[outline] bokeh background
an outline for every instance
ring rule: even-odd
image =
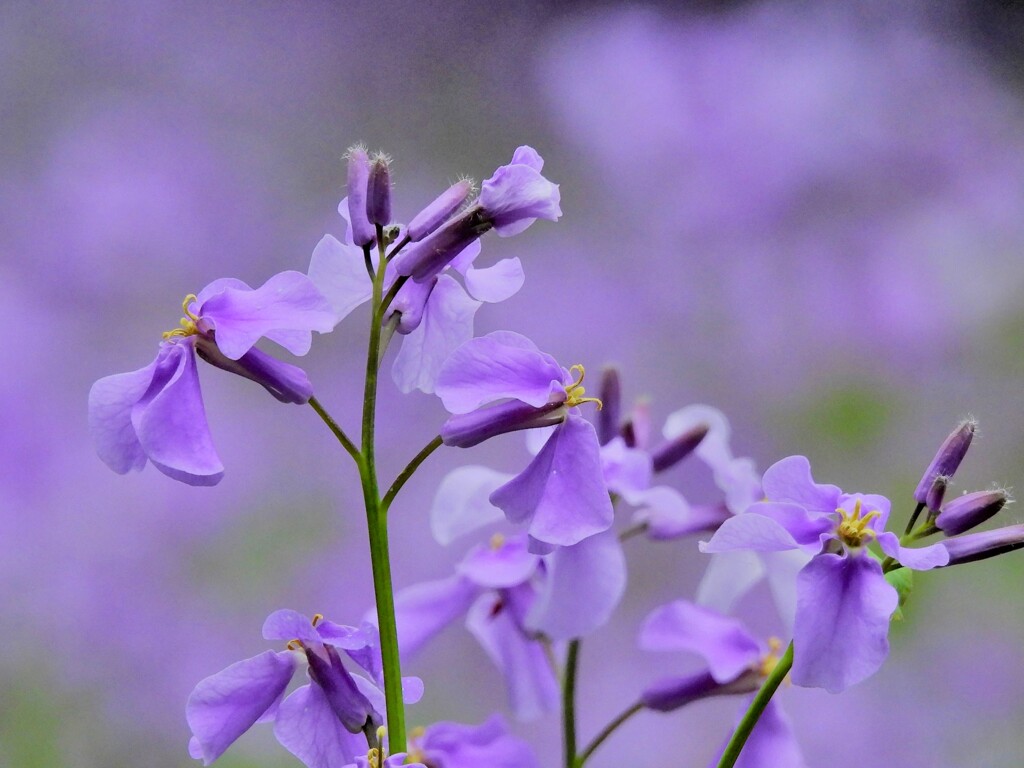
[[[1015,3],[835,0],[678,4],[413,2],[101,2],[4,3],[0,8],[0,393],[4,404],[0,441],[0,765],[26,767],[189,766],[184,701],[197,680],[266,647],[258,631],[269,611],[287,606],[354,624],[369,605],[369,572],[356,476],[310,409],[279,405],[257,387],[204,366],[204,397],[227,477],[216,489],[185,488],[153,470],[118,478],[97,460],[86,431],[86,394],[92,380],[148,363],[162,331],[176,324],[181,297],[224,275],[258,283],[283,268],[304,269],[320,235],[339,231],[345,147],[360,140],[395,156],[396,210],[405,219],[460,173],[484,178],[522,142],[539,148],[562,192],[564,218],[511,240],[488,239],[484,259],[521,256],[528,281],[516,298],[478,313],[478,331],[517,329],[563,360],[621,364],[628,398],[649,397],[656,421],[688,402],[711,402],[731,416],[737,450],[765,466],[792,452],[809,455],[819,477],[849,489],[890,493],[903,520],[921,468],[959,417],[974,413],[983,429],[957,479],[960,491],[1024,482],[1024,307],[1024,16]],[[1024,559],[1008,557],[922,577],[883,672],[841,696],[791,688],[782,695],[812,766],[1010,767],[1024,760]],[[657,675],[687,669],[693,660],[636,651],[635,628],[655,604],[691,594],[704,564],[692,541],[655,545],[632,541],[630,590],[613,623],[583,644],[581,730],[588,737]],[[738,702],[717,701],[669,716],[640,715],[595,757],[594,766],[705,766],[734,721]],[[425,512],[442,474],[469,460],[512,471],[526,459],[514,435],[470,454],[443,451],[415,478],[394,511],[398,584],[445,576],[462,551],[430,542]],[[500,680],[468,633],[456,626],[412,666],[429,691],[410,719],[478,721],[505,702]],[[306,365],[324,403],[350,426],[356,419],[364,318],[359,314],[316,343]],[[435,397],[399,394],[385,381],[381,427],[385,474],[393,472],[436,430],[444,414]],[[221,763],[256,768],[295,765],[265,727],[244,737]],[[520,726],[552,767],[559,758],[555,720]],[[779,631],[757,592],[740,607],[761,631]],[[707,482],[683,469],[672,480],[699,501]]]

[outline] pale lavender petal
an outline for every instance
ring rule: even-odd
[[[194,303],[190,304],[189,310],[197,315],[200,307],[210,298],[228,289],[233,289],[241,291],[249,291],[254,290],[245,282],[236,278],[218,278],[213,281],[203,288],[198,294]]]
[[[316,246],[312,255],[308,272],[308,276],[315,286],[331,305],[335,322],[339,322],[356,308],[370,299],[372,291],[372,286],[365,265],[364,254],[360,248],[342,243],[330,235],[325,235]]]
[[[465,273],[465,285],[469,293],[477,300],[490,303],[496,303],[504,301],[517,293],[525,282],[525,275],[520,260],[515,257],[502,260],[490,267],[480,269],[469,267]]]
[[[798,575],[798,598],[794,634],[794,662],[792,677],[795,684],[807,687],[820,687],[836,694],[875,673],[884,662],[889,650],[888,633],[890,618],[898,605],[897,591],[885,580],[880,564],[873,557],[824,554],[814,558]]]
[[[430,514],[431,530],[436,541],[445,546],[457,538],[480,528],[501,521],[503,513],[489,501],[490,494],[499,487],[510,480],[512,475],[480,466],[471,465],[455,469],[442,480],[434,499]]]
[[[448,264],[451,268],[464,275],[470,269],[481,252],[481,241],[477,239],[471,242],[462,249]]]
[[[540,763],[527,743],[511,734],[503,718],[496,713],[479,726],[472,726],[443,722],[427,727],[419,743],[419,748],[428,764],[449,768],[540,768]]]
[[[416,329],[404,337],[400,351],[394,362],[392,370],[393,378],[400,391],[407,393],[415,388],[429,394],[433,392],[444,362],[463,344],[473,338],[474,316],[481,303],[470,298],[454,279],[443,274],[438,280],[425,305],[422,320]]]
[[[915,570],[926,570],[947,565],[951,556],[942,541],[925,547],[904,547],[900,545],[898,536],[890,532],[883,532],[877,535],[877,539],[881,548],[886,554],[895,559],[902,565]]]
[[[525,535],[507,538],[497,536],[490,544],[475,546],[457,566],[457,572],[470,581],[484,588],[500,588],[516,586],[530,579],[537,570],[540,559],[537,555],[529,552]]]
[[[810,464],[806,457],[797,455],[784,458],[767,469],[762,480],[765,497],[771,501],[788,502],[801,505],[810,511],[822,514],[831,514],[836,510],[841,490],[833,485],[815,483],[812,478]]]
[[[192,340],[187,339],[166,345],[167,354],[160,357],[149,390],[132,410],[131,420],[143,451],[158,469],[174,479],[196,486],[215,485],[223,476],[223,467],[213,445],[203,404]]]
[[[186,707],[186,717],[199,751],[193,757],[202,757],[205,766],[211,764],[236,740],[274,706],[284,692],[294,673],[296,666],[296,656],[291,652],[267,651],[256,656],[236,663],[216,674],[202,680],[190,694]]]
[[[808,768],[794,733],[789,719],[776,701],[772,700],[768,704],[749,736],[740,755],[735,764],[735,768]],[[727,739],[709,768],[715,768],[728,742]],[[748,701],[741,711],[741,715],[747,711]]]
[[[298,688],[281,703],[274,727],[275,736],[282,745],[309,768],[334,768],[353,762],[357,755],[366,755],[366,742],[363,734],[352,734],[345,728],[335,715],[319,686],[311,684]]]
[[[652,463],[650,454],[643,450],[627,447],[623,438],[617,437],[600,447],[604,477],[608,490],[619,494],[632,504],[636,504],[635,497],[649,488],[652,475]]]
[[[746,512],[737,517],[742,517],[748,514],[754,514],[772,519],[786,529],[798,544],[817,550],[822,535],[833,532],[836,525],[836,515],[820,515],[796,503],[771,501],[755,503],[747,508]]]
[[[543,170],[544,160],[535,149],[528,145],[520,145],[514,152],[511,160],[511,164],[525,165],[540,173]]]
[[[556,710],[559,705],[559,690],[556,678],[541,643],[526,636],[513,614],[511,607],[502,603],[502,599],[491,592],[482,596],[470,609],[466,624],[468,629],[476,638],[505,678],[510,706],[516,717],[526,721]]]
[[[480,593],[480,587],[457,575],[449,578],[417,584],[400,590],[395,597],[395,609],[399,638],[399,647],[403,660],[415,654],[449,624],[467,612]]]
[[[572,546],[557,548],[547,559],[548,573],[537,600],[532,607],[527,619],[527,625],[555,640],[566,640],[584,636],[606,624],[624,594],[627,578],[625,557],[616,532],[609,530],[589,537]]]
[[[730,682],[751,668],[761,657],[761,646],[738,619],[731,618],[705,607],[680,600],[664,605],[654,610],[645,620],[640,631],[639,644],[642,649],[664,651],[684,651],[698,654],[705,660],[714,679],[720,683]]]
[[[760,554],[755,552],[741,550],[713,554],[697,589],[696,602],[725,614],[730,613],[736,602],[746,594],[766,576],[766,568]]]
[[[207,299],[200,307],[202,322],[213,327],[219,348],[228,358],[237,359],[252,347],[259,338],[274,330],[306,331],[301,337],[297,334],[284,338],[290,343],[285,348],[294,354],[302,355],[310,350],[312,330],[324,333],[332,330],[336,322],[336,312],[307,276],[295,271],[286,271],[270,277],[260,288],[250,291],[228,288]]]
[[[539,454],[558,426],[553,424],[552,426],[532,428],[525,433],[525,446],[528,453],[533,456]]]
[[[451,413],[467,413],[485,404],[507,398],[517,399],[535,407],[545,406],[561,390],[564,394],[563,370],[551,356],[542,352],[527,338],[514,332],[498,331],[466,342],[451,354],[441,369],[436,382],[436,392]]]
[[[663,435],[666,440],[672,441],[702,425],[708,427],[708,432],[695,449],[695,454],[710,467],[716,469],[725,467],[733,458],[729,444],[731,429],[728,420],[718,408],[700,404],[693,404],[678,410],[668,416],[663,428]]]
[[[145,395],[152,381],[159,361],[166,353],[162,347],[158,358],[144,368],[132,372],[108,376],[95,382],[90,389],[88,401],[88,412],[89,428],[99,456],[111,469],[120,474],[143,469],[147,459],[132,422],[132,411],[136,403]]]
[[[788,634],[792,634],[797,604],[797,576],[814,555],[803,550],[757,553],[763,564],[770,590],[778,613],[783,622]]]
[[[540,452],[522,473],[491,494],[490,501],[503,510],[512,523],[528,523],[530,535],[543,542],[563,546],[570,546],[591,535],[607,530],[612,525],[613,509],[604,482],[596,433],[592,425],[580,416],[572,415],[559,426]]]
[[[728,552],[738,550],[769,551],[779,551],[797,548],[799,544],[785,527],[775,520],[762,515],[751,512],[732,517],[723,523],[708,542],[700,542],[699,547],[701,552],[710,553]]]
[[[279,609],[268,616],[264,623],[262,630],[263,639],[287,642],[296,639],[306,644],[319,644],[322,640],[310,618],[296,611],[289,609]]]
[[[492,176],[482,184],[479,202],[486,214],[493,222],[499,236],[509,236],[520,233],[538,218],[555,221],[561,216],[559,188],[547,179],[535,168],[536,160],[523,153],[521,157],[529,159],[529,164],[512,163],[498,168]]]
[[[730,517],[730,513],[722,505],[692,505],[675,489],[665,486],[657,486],[646,491],[626,496],[627,500],[638,507],[633,517],[633,523],[646,525],[646,535],[653,540],[669,540],[697,533],[714,531]]]
[[[761,482],[761,475],[757,472],[754,460],[747,458],[736,458],[722,466],[715,468],[713,475],[715,483],[725,496],[725,503],[728,509],[734,514],[740,514],[744,512],[754,503],[764,498]]]

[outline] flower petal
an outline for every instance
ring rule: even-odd
[[[274,726],[274,733],[280,743],[309,768],[334,768],[352,763],[358,755],[366,755],[366,742],[363,734],[353,734],[346,730],[334,713],[319,686],[311,684],[298,688],[282,702]]]
[[[487,588],[500,588],[516,586],[530,579],[537,570],[540,560],[539,556],[528,552],[526,537],[521,535],[498,541],[492,544],[475,546],[457,566],[457,572],[477,585]]]
[[[88,401],[89,428],[99,456],[111,469],[120,474],[143,469],[147,459],[132,423],[132,411],[135,405],[149,389],[158,363],[166,353],[166,347],[162,347],[158,358],[144,368],[132,372],[107,376],[95,382],[90,390]]]
[[[835,485],[818,484],[813,481],[809,460],[805,457],[797,455],[784,458],[767,469],[764,474],[762,481],[765,497],[772,501],[789,502],[803,506],[809,511],[821,514],[830,514],[835,512],[841,491]]]
[[[490,501],[503,510],[510,521],[514,523],[527,522],[530,535],[542,542],[563,546],[570,546],[589,536],[607,530],[612,524],[613,510],[603,478],[598,441],[594,427],[582,417],[572,414],[559,426],[540,452],[522,473],[491,494]]]
[[[445,722],[437,723],[427,727],[419,743],[419,747],[428,763],[448,768],[541,768],[539,763],[531,748],[527,743],[511,734],[502,717],[496,713],[478,727]]]
[[[545,406],[563,387],[563,370],[551,356],[542,352],[527,338],[514,332],[500,331],[467,341],[451,354],[439,372],[436,384],[436,392],[450,413],[467,413],[485,404],[508,398],[516,399],[536,407]]]
[[[480,466],[471,465],[455,469],[442,480],[434,499],[430,514],[431,530],[436,541],[446,546],[457,538],[503,519],[503,512],[488,501],[491,493],[512,478],[511,475]]]
[[[631,503],[635,503],[635,496],[649,488],[653,471],[650,453],[642,450],[628,447],[622,437],[615,437],[600,448],[604,477],[608,490],[622,495]]]
[[[699,547],[701,552],[708,553],[728,552],[738,550],[767,551],[779,551],[798,548],[799,544],[785,527],[772,518],[751,512],[732,517],[724,522],[708,542],[700,542]]]
[[[715,681],[721,683],[731,682],[745,672],[761,658],[761,646],[739,620],[725,616],[713,610],[679,599],[655,609],[645,620],[640,630],[639,645],[643,650],[674,651],[685,651],[698,654],[705,660]]]
[[[911,548],[901,546],[898,537],[890,532],[883,532],[877,535],[877,539],[881,548],[886,554],[895,559],[903,565],[914,570],[926,570],[947,565],[951,556],[942,541],[928,546]]]
[[[296,666],[296,655],[288,651],[282,652],[267,651],[256,656],[236,663],[216,674],[202,680],[190,694],[186,708],[186,717],[198,749],[199,755],[207,766],[222,755],[227,748],[274,706],[284,692],[294,673]]]
[[[392,366],[392,376],[399,389],[405,394],[416,388],[428,394],[433,392],[442,366],[455,350],[473,337],[474,317],[481,304],[468,296],[461,286],[450,276],[440,275],[424,307],[422,319],[416,329],[403,337],[401,348]]]
[[[547,578],[527,618],[527,625],[542,632],[553,640],[566,640],[583,636],[606,624],[624,594],[627,578],[625,557],[616,532],[608,530],[584,539],[575,545],[557,548],[546,561],[548,568]]]
[[[214,485],[222,479],[224,469],[213,445],[202,399],[192,339],[186,339],[166,345],[167,354],[160,357],[149,390],[132,410],[131,419],[141,447],[154,466],[172,478],[195,486]]]
[[[730,613],[736,602],[746,594],[766,576],[766,569],[760,553],[742,550],[717,553],[713,555],[698,586],[696,597],[696,602],[725,614]]]
[[[516,257],[500,260],[491,267],[479,269],[472,267],[467,268],[465,272],[465,285],[469,293],[477,300],[490,303],[496,303],[504,301],[517,293],[525,283],[525,275],[520,260]]]
[[[720,505],[690,505],[682,495],[674,489],[666,486],[657,486],[645,491],[627,496],[629,503],[639,506],[633,517],[633,522],[645,524],[647,536],[654,540],[669,540],[696,533],[713,532],[730,517],[729,511]]]
[[[395,610],[401,656],[405,660],[416,654],[432,639],[454,620],[465,613],[480,594],[480,587],[458,575],[447,578],[413,585],[400,590],[395,597]]]
[[[270,614],[265,621],[262,630],[263,639],[287,642],[293,639],[297,639],[308,645],[319,645],[321,641],[320,635],[309,617],[290,609],[280,609]]]
[[[777,702],[772,700],[768,704],[751,732],[741,753],[735,764],[735,768],[808,768],[789,720]],[[728,742],[727,740],[710,766],[712,768],[716,767]],[[746,704],[741,711],[741,716],[748,709]]]
[[[880,563],[868,556],[845,556],[824,554],[814,557],[798,576],[798,598],[794,634],[794,662],[792,677],[795,684],[807,687],[820,687],[836,694],[870,676],[880,668],[890,650],[887,637],[891,615],[898,606],[897,592],[884,578]]]

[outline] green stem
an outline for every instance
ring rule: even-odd
[[[733,768],[749,736],[777,689],[791,669],[793,661],[793,645],[791,641],[785,652],[763,683],[733,734],[722,756],[717,764],[717,768]]]
[[[378,226],[377,233],[380,266],[373,279],[370,334],[367,355],[362,421],[362,458],[361,476],[368,528],[372,571],[382,659],[387,715],[389,750],[393,753],[406,752],[406,740],[399,654],[390,561],[386,511],[381,504],[375,461],[375,419],[381,336],[382,313],[381,309],[382,291],[385,273],[382,228]]]
[[[580,639],[575,639],[569,642],[563,681],[563,728],[565,768],[576,768],[576,752],[577,748],[575,702],[576,685]]]
[[[918,503],[915,508],[909,520],[904,532],[904,535],[908,535],[913,529],[921,512],[925,508],[925,503]]]
[[[439,434],[433,438],[407,465],[397,477],[384,496],[380,506],[382,513],[386,515],[394,499],[407,481],[427,458],[438,448],[442,445],[442,439]]]
[[[363,460],[359,450],[336,421],[327,412],[315,397],[310,397],[309,404],[325,423],[348,453],[352,457],[360,471],[360,476],[362,476],[362,470]]]
[[[605,726],[582,752],[577,759],[575,763],[575,768],[581,768],[584,764],[612,733],[637,713],[643,710],[644,706],[642,702],[636,702],[617,716]]]

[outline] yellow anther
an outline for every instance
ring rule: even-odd
[[[850,512],[842,508],[836,509],[841,518],[835,532],[843,543],[851,547],[858,547],[863,545],[865,541],[874,538],[876,534],[874,530],[868,527],[869,523],[882,514],[879,510],[875,510],[865,515],[861,516],[862,506],[862,500],[858,499],[855,503],[854,510]]]
[[[320,613],[317,613],[312,616],[311,622],[312,626],[316,627],[319,622],[323,620],[324,616]]]
[[[303,645],[300,639],[292,639],[287,643],[286,648],[289,650],[303,650]]]
[[[489,541],[489,545],[491,549],[496,551],[500,549],[504,545],[505,541],[505,537],[500,533],[494,533]]]
[[[177,337],[185,337],[198,334],[198,327],[199,317],[191,311],[190,306],[198,300],[196,294],[188,294],[182,302],[182,307],[185,314],[179,321],[180,327],[167,331],[162,334],[162,338],[166,340]]]
[[[585,397],[585,389],[582,385],[585,375],[585,369],[583,365],[579,364],[575,364],[569,368],[570,374],[576,377],[573,382],[565,387],[567,397],[566,401],[566,405],[570,407],[574,407],[587,402],[594,402],[600,411],[603,407],[603,403],[599,398],[589,397]]]
[[[367,761],[370,767],[371,768],[380,768],[380,751],[376,748],[371,748],[367,754]]]
[[[421,726],[417,726],[410,730],[410,737],[414,739],[419,739],[423,737],[425,733],[425,727]]]
[[[768,644],[769,650],[761,659],[757,667],[758,673],[763,677],[769,676],[780,660],[780,656],[779,652],[783,646],[780,639],[773,636],[768,639]]]

